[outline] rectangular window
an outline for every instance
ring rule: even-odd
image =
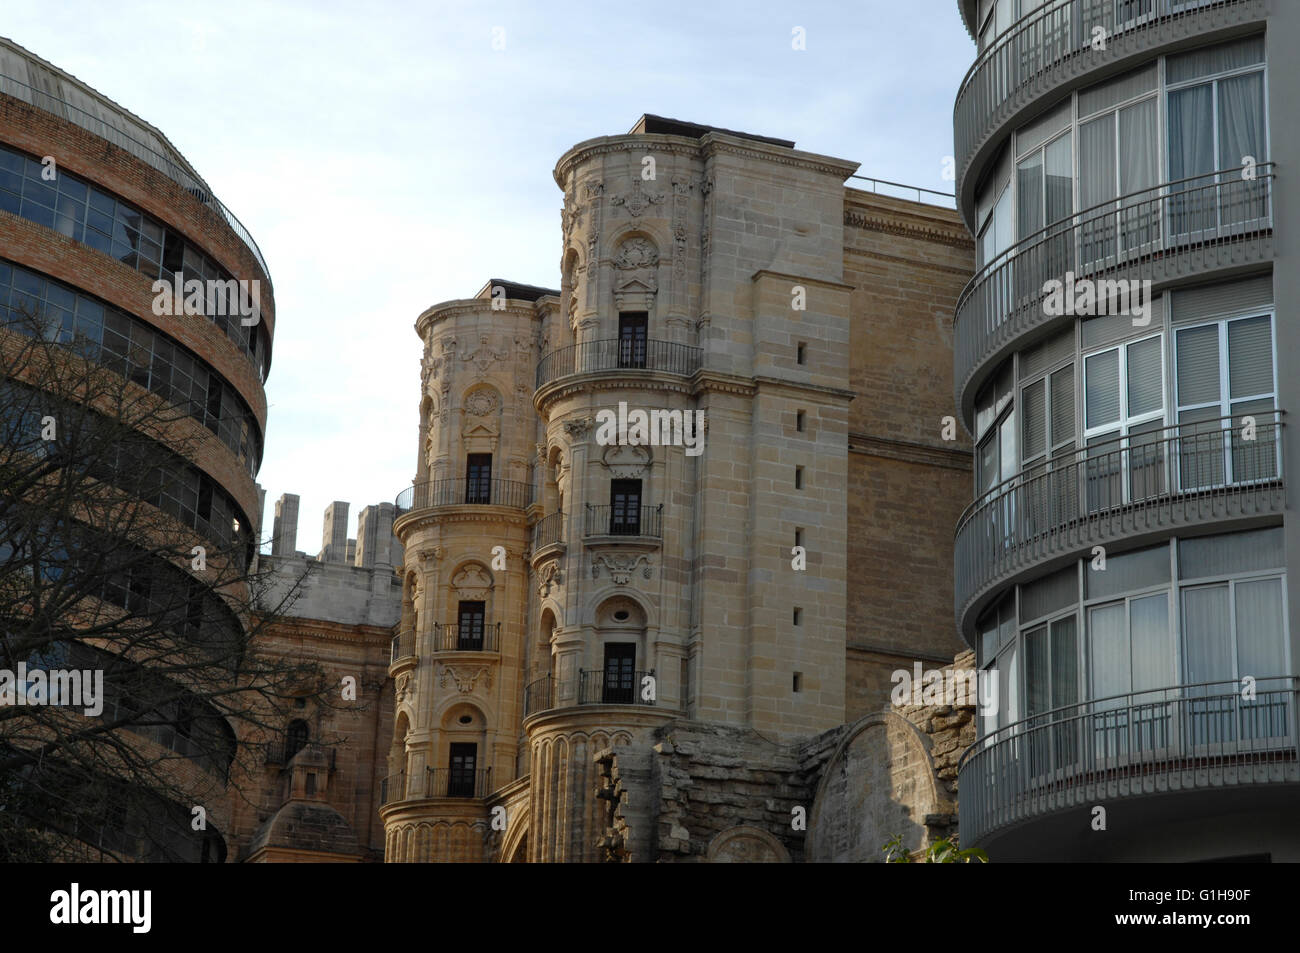
[[[1092,682],[1090,697],[1097,700],[1089,723],[1096,758],[1104,760],[1168,748],[1175,728],[1173,705],[1152,690],[1171,687],[1176,679],[1172,632],[1170,626],[1168,592],[1159,592],[1088,609],[1089,671]]]
[[[449,772],[446,794],[449,797],[476,797],[475,782],[477,763],[477,743],[450,743]]]
[[[467,458],[465,504],[491,504],[491,492],[492,454],[469,454]]]
[[[1086,480],[1088,508],[1092,512],[1165,493],[1169,484],[1167,468],[1167,443],[1164,439],[1164,402],[1163,349],[1158,335],[1086,356],[1084,363],[1085,437],[1088,448]]]
[[[796,412],[796,431],[801,433],[805,431],[806,416],[805,411],[800,410]]]
[[[801,607],[793,607],[792,619],[793,625],[797,627],[802,625],[802,611]]]
[[[806,343],[800,341],[797,345],[796,354],[797,364],[802,365],[806,364]]]
[[[610,535],[639,535],[641,531],[641,511],[642,481],[629,479],[611,480],[611,509],[609,531]]]
[[[619,350],[618,367],[623,368],[645,368],[647,355],[648,312],[626,312],[619,315]]]
[[[1201,489],[1232,483],[1275,479],[1280,469],[1272,316],[1265,314],[1175,329],[1175,383],[1179,428],[1179,476],[1183,489]]]
[[[459,601],[458,606],[458,615],[456,648],[460,650],[481,651],[484,647],[485,613],[485,601]]]
[[[606,704],[633,704],[635,694],[635,669],[636,643],[607,643],[604,648],[604,676],[602,690],[602,702]]]

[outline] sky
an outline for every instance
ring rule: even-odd
[[[361,507],[393,498],[411,482],[417,464],[420,342],[413,328],[418,314],[436,302],[472,296],[491,277],[558,288],[562,195],[551,175],[556,160],[578,141],[626,133],[643,112],[796,141],[796,148],[860,162],[859,174],[950,193],[943,160],[952,154],[952,101],[975,52],[953,0],[558,2],[416,2],[412,0],[158,0],[60,0],[53,4],[6,4],[0,33],[79,78],[164,132],[254,236],[272,271],[276,317],[265,453],[258,480],[267,493],[262,536],[269,535],[275,499],[287,492],[301,495],[298,548],[316,554],[326,505],[349,500],[352,537]]]

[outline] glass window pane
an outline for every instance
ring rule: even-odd
[[[1278,568],[1285,565],[1285,557],[1282,527],[1275,527],[1259,530],[1178,540],[1180,578],[1200,578]]]
[[[1051,709],[1051,673],[1048,650],[1048,630],[1045,625],[1036,629],[1026,632],[1024,636],[1026,679],[1026,715],[1031,716]]]
[[[1171,686],[1175,683],[1173,643],[1169,622],[1167,593],[1132,600],[1130,604],[1130,618],[1132,653],[1132,687],[1134,691],[1143,691]]]
[[[1001,480],[1010,479],[1017,471],[1016,435],[1015,412],[1009,412],[1000,427],[1001,473]]]
[[[1166,66],[1167,82],[1173,83],[1257,64],[1264,62],[1265,50],[1263,35],[1201,49],[1184,54],[1169,57]]]
[[[1052,614],[1076,603],[1078,598],[1077,566],[1073,564],[1066,568],[1022,587],[1020,601],[1022,622],[1028,622]]]
[[[1071,364],[1051,376],[1052,397],[1050,442],[1053,447],[1065,442],[1073,440],[1075,424],[1074,415],[1074,390],[1073,367]]]
[[[1138,342],[1128,346],[1128,413],[1131,418],[1161,410],[1163,406],[1161,339],[1157,337]]]
[[[1088,598],[1103,597],[1136,590],[1169,582],[1170,574],[1168,545],[1162,545],[1153,548],[1107,556],[1106,570],[1093,570],[1089,562],[1085,569],[1085,588]]]
[[[1176,340],[1177,380],[1178,402],[1182,406],[1220,401],[1219,360],[1219,329],[1217,324],[1177,331]]]
[[[1089,668],[1092,684],[1091,697],[1102,698],[1128,692],[1130,683],[1129,653],[1126,632],[1125,605],[1121,602],[1091,609],[1089,613]]]
[[[1111,350],[1087,358],[1086,363],[1085,397],[1086,427],[1091,428],[1116,422],[1120,416],[1119,369],[1119,350]]]
[[[1282,609],[1282,582],[1279,578],[1237,583],[1235,593],[1238,648],[1238,678],[1249,675],[1259,679],[1285,674],[1284,623]]]
[[[1223,585],[1184,589],[1182,593],[1182,627],[1186,677],[1187,684],[1228,680],[1234,677],[1232,666],[1232,647],[1229,635],[1231,631],[1229,613],[1229,586]]]
[[[1086,209],[1118,197],[1116,170],[1115,134],[1115,121],[1113,113],[1080,125],[1081,174],[1080,185],[1080,196],[1081,208]]]
[[[1043,157],[1041,153],[1036,153],[1019,163],[1017,173],[1017,236],[1022,239],[1040,230],[1044,225]]]
[[[1168,96],[1169,147],[1171,182],[1215,171],[1213,108],[1213,94],[1212,83],[1172,92]]]
[[[1073,175],[1072,138],[1070,134],[1066,134],[1048,145],[1045,150],[1045,185],[1046,219],[1048,224],[1060,221],[1073,213]]]
[[[1078,674],[1077,616],[1072,616],[1052,622],[1051,630],[1052,676],[1053,685],[1052,708],[1058,708],[1076,703],[1079,699]]]
[[[1220,152],[1220,169],[1228,169],[1243,166],[1248,155],[1258,162],[1267,161],[1264,106],[1263,73],[1257,73],[1221,80],[1218,91],[1219,101],[1218,108]]]
[[[1228,338],[1230,394],[1233,399],[1250,396],[1273,393],[1273,360],[1271,330],[1271,319],[1267,315],[1243,320],[1233,321],[1228,324]]]

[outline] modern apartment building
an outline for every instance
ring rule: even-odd
[[[1300,5],[1262,0],[959,0],[960,12],[979,49],[957,95],[954,113],[958,208],[976,239],[977,271],[957,303],[954,328],[954,399],[975,444],[974,498],[956,526],[955,607],[959,630],[997,686],[1000,701],[960,766],[961,840],[999,860],[1300,860],[1296,612],[1286,567],[1300,561],[1300,527],[1286,514],[1297,502],[1288,478],[1300,463],[1286,426],[1300,386],[1287,370],[1300,344],[1295,302],[1300,274],[1287,230],[1300,224],[1300,207],[1284,161],[1300,148],[1293,110],[1297,95]]]
[[[849,188],[857,164],[795,149],[792,142],[644,115],[629,133],[580,142],[560,158],[553,175],[564,196],[559,288],[490,280],[475,297],[433,305],[415,323],[423,345],[418,474],[398,499],[394,530],[405,548],[402,618],[392,649],[396,722],[382,809],[388,861],[880,858],[880,845],[899,830],[917,847],[951,816],[916,726],[886,717],[891,672],[923,659],[949,665],[957,648],[948,607],[950,536],[968,480],[969,450],[942,437],[949,366],[948,315],[971,266],[970,242],[952,210]],[[848,808],[874,782],[871,816]]]
[[[0,38],[0,336],[6,356],[20,349],[34,319],[69,368],[106,367],[120,377],[122,402],[151,411],[148,460],[155,461],[179,446],[142,500],[154,508],[151,525],[185,555],[193,544],[211,556],[211,565],[137,559],[96,596],[141,615],[162,613],[160,593],[197,592],[181,609],[173,635],[197,651],[230,634],[241,639],[244,622],[222,599],[194,587],[195,579],[213,576],[218,559],[242,569],[253,562],[260,500],[255,478],[261,459],[267,411],[263,385],[269,370],[275,311],[268,266],[248,232],[162,132],[76,78],[9,41]],[[175,792],[176,802],[154,810],[125,798],[109,797],[96,809],[84,799],[49,797],[50,824],[71,829],[91,851],[100,846],[128,859],[223,860],[231,814],[224,794],[237,739],[221,713],[179,681],[156,674],[156,666],[130,658],[131,638],[100,627],[92,644],[78,640],[62,661],[110,672],[104,717],[131,720],[139,762],[156,765],[157,789]],[[194,310],[156,307],[155,281],[174,282],[176,273],[204,284]],[[240,282],[259,282],[258,319],[252,323],[228,294]],[[57,789],[58,756],[20,774],[31,789]],[[174,699],[142,719],[125,714],[139,709],[145,696]],[[5,533],[5,561],[23,558],[20,541]],[[10,398],[29,383],[5,380],[6,415],[17,405]],[[102,474],[105,480],[140,478],[123,464]],[[103,771],[114,778],[113,745],[101,744]],[[51,624],[98,615],[84,604]],[[194,804],[205,807],[206,828],[191,824]],[[88,511],[71,507],[57,518],[88,520]],[[8,657],[11,618],[5,621],[6,669],[23,660]],[[6,514],[22,500],[5,484]],[[121,539],[104,538],[106,551],[119,546]],[[52,661],[32,656],[33,668]]]

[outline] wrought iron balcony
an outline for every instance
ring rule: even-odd
[[[538,521],[533,527],[532,540],[532,551],[535,553],[548,546],[563,542],[564,523],[565,513],[557,512],[549,515]]]
[[[426,771],[425,797],[452,798],[484,798],[490,793],[491,768],[472,770],[457,768],[436,768],[428,767]]]
[[[403,660],[415,657],[415,640],[413,631],[407,630],[393,636],[391,642],[391,649],[390,666],[394,665]]]
[[[525,689],[525,717],[547,710],[578,706],[605,705],[656,705],[657,694],[654,670],[612,673],[601,670],[579,670],[576,680],[557,685],[553,676],[546,676],[530,683]]]
[[[406,799],[406,776],[405,772],[399,772],[381,780],[380,804],[384,805]]]
[[[1262,514],[1280,514],[1284,508],[1282,410],[1256,413],[1253,439],[1245,439],[1244,416],[1184,424],[1107,441],[1060,455],[998,485],[968,507],[958,522],[955,543],[955,593],[957,620],[968,640],[973,637],[974,611],[980,608],[978,600],[1009,579],[1043,562],[1129,536],[1165,532],[1177,527]]]
[[[657,539],[662,539],[663,503],[653,506],[628,507],[609,505],[586,505],[586,518],[585,535],[589,537],[596,536],[633,536]]]
[[[471,651],[494,652],[499,650],[500,622],[494,623],[464,624],[443,625],[434,624],[434,651]]]
[[[962,81],[954,106],[954,140],[960,180],[964,180],[975,152],[1002,126],[1030,103],[1109,63],[1215,27],[1261,19],[1267,14],[1261,0],[1058,0],[1018,20],[983,50]],[[1105,30],[1106,49],[1094,47],[1098,28]]]
[[[395,506],[398,515],[417,509],[442,506],[481,505],[492,505],[523,509],[531,503],[532,489],[530,484],[515,481],[495,479],[442,479],[413,484],[396,497]]]
[[[1168,280],[1271,257],[1273,163],[1260,163],[1254,179],[1245,179],[1241,167],[1185,179],[1123,196],[1082,211],[1026,237],[980,269],[963,290],[956,307],[954,333],[954,377],[957,402],[969,422],[974,402],[974,392],[998,361],[1023,335],[1061,318],[1044,310],[1047,283],[1066,280],[1067,273],[1078,279]]]
[[[1240,681],[1212,682],[1124,694],[1055,709],[1018,721],[980,739],[964,753],[959,764],[960,839],[963,846],[977,846],[999,830],[1072,808],[1147,795],[1300,781],[1300,751],[1297,747],[1297,678],[1286,676],[1257,678],[1255,698],[1244,698]]]
[[[660,340],[632,341],[615,338],[584,342],[558,349],[543,356],[536,369],[536,389],[540,388],[562,377],[608,371],[629,370],[644,370],[690,377],[701,366],[702,348]]]

